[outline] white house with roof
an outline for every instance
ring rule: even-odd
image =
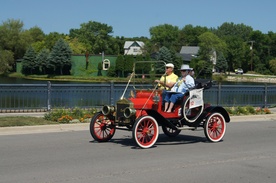
[[[182,57],[183,61],[188,61],[189,63],[192,59],[193,58],[198,56],[198,54],[200,47],[196,46],[182,46],[180,52],[180,56]],[[217,59],[217,55],[215,50],[211,50],[213,51],[210,54],[210,61],[212,62],[213,66],[213,72],[215,72],[215,68],[214,66],[216,65]]]
[[[142,48],[144,47],[144,43],[141,41],[126,41],[124,45],[124,55],[141,55],[143,53]]]
[[[180,51],[180,55],[182,56],[183,61],[191,61],[193,57],[197,57],[199,49],[199,47],[197,46],[182,46]]]

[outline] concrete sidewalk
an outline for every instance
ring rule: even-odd
[[[89,127],[90,123],[70,123],[72,124],[67,124],[47,125],[29,126],[9,127],[0,127],[0,136],[3,135],[27,134],[43,133],[56,132],[84,131],[84,130],[89,132]],[[276,112],[272,111],[274,112],[272,114],[254,115],[234,116],[230,116],[230,125],[231,123],[232,122],[244,122],[265,121],[276,121]],[[38,113],[0,113],[0,117],[3,116],[28,116],[43,117],[45,113],[36,114]]]

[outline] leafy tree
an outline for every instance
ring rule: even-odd
[[[22,70],[23,74],[27,74],[25,75],[36,73],[36,71],[38,68],[38,64],[36,58],[36,54],[33,48],[30,46],[26,52],[23,58],[22,65]]]
[[[197,70],[196,70],[195,74],[196,78],[210,79],[212,75],[212,68],[213,68],[211,64],[210,63],[210,62],[203,60],[199,60],[196,65]]]
[[[134,59],[133,55],[125,55],[124,66],[124,71],[128,73],[132,73],[133,71]]]
[[[217,61],[215,67],[218,72],[222,72],[226,73],[227,69],[228,69],[228,65],[227,61],[222,54],[219,54],[217,58]]]
[[[170,62],[172,62],[172,56],[170,50],[164,46],[162,47],[161,47],[159,51],[159,55],[158,60],[161,60],[167,63]]]
[[[166,63],[172,63],[172,56],[170,50],[164,46],[159,49],[159,53],[157,59],[157,60],[164,61]],[[158,63],[157,62],[156,67],[155,69],[157,74],[162,74],[166,71],[164,71],[164,65],[162,63]]]
[[[275,73],[276,75],[276,59],[273,59],[269,61],[270,68],[274,75]]]
[[[0,70],[0,74],[5,74],[9,73],[12,69],[12,68],[11,64],[12,65],[14,61],[13,57],[13,53],[11,51],[7,50],[1,50],[0,48],[0,66],[1,64]]]
[[[122,55],[118,55],[117,59],[116,60],[116,64],[115,69],[118,74],[117,74],[119,77],[124,76],[124,56]]]
[[[45,46],[42,47],[45,47],[47,49],[51,50],[59,39],[65,39],[66,35],[58,33],[59,32],[53,32],[49,33],[49,34],[45,36],[44,42]]]
[[[92,53],[97,54],[103,51],[107,54],[110,54],[110,50],[109,48],[111,45],[111,41],[110,43],[111,38],[110,34],[114,32],[112,26],[108,26],[107,24],[98,23],[100,22],[89,21],[88,23],[82,23],[80,29],[70,29],[69,33],[70,37],[74,38],[78,38],[80,42],[84,43],[91,54]]]
[[[248,63],[246,57],[247,54],[249,57],[249,53],[245,42],[243,42],[240,38],[236,37],[231,37],[229,36],[226,41],[227,43],[227,51],[225,55],[226,59],[227,61],[228,59],[228,67],[229,71],[233,70],[237,68],[242,67],[243,69],[246,73],[248,67]],[[241,66],[245,64],[242,63],[246,63],[246,67],[243,67]]]
[[[199,36],[199,40],[200,42],[199,44],[200,48],[199,53],[202,58],[208,61],[210,60],[211,53],[214,51],[216,51],[218,55],[218,53],[223,53],[226,49],[226,45],[224,41],[219,38],[214,34],[210,32],[206,32]]]
[[[82,54],[86,53],[86,48],[85,44],[79,41],[78,38],[70,38],[68,35],[67,37],[66,35],[65,40],[69,45],[71,50],[72,50],[72,54]]]
[[[112,77],[116,77],[117,76],[116,73],[115,68],[116,67],[112,66],[108,69],[107,74],[107,76]]]
[[[49,63],[48,67],[52,68],[57,74],[59,70],[59,75],[63,75],[63,69],[66,68],[65,70],[68,75],[71,65],[71,55],[72,53],[70,48],[67,42],[64,41],[64,39],[59,39],[54,46],[50,54],[49,59]]]
[[[195,26],[194,28],[193,25],[189,24],[188,24],[180,30],[179,38],[179,42],[181,46],[197,46],[199,44],[199,40],[198,37],[202,34],[208,31],[209,31],[207,27]]]
[[[219,37],[223,39],[229,36],[231,37],[233,36],[237,38],[239,38],[244,41],[248,41],[250,36],[250,34],[253,30],[253,28],[244,24],[235,24],[232,22],[226,22],[219,26],[217,30],[214,31],[215,34]]]
[[[39,70],[43,73],[41,74],[46,74],[46,71],[48,64],[49,50],[48,50],[45,48],[41,50],[41,53],[40,51],[36,58],[37,62],[37,65],[38,63],[40,69]]]
[[[168,48],[169,50],[178,51],[180,47],[179,42],[178,44],[179,28],[176,26],[175,26],[168,24],[162,24],[164,25],[154,26],[156,27],[151,27],[149,31],[150,33],[152,43],[156,44],[160,47],[159,48],[163,47],[163,46]]]
[[[3,22],[3,23],[0,27],[0,48],[2,48],[2,50],[8,50],[12,52],[14,56],[14,61],[18,59],[23,57],[27,48],[30,44],[31,43],[31,39],[30,35],[26,33],[27,32],[23,30],[24,23],[20,20],[8,19],[7,21]],[[15,63],[11,64],[15,66]]]
[[[37,26],[30,28],[27,32],[29,33],[32,39],[32,43],[33,42],[43,41],[45,37],[45,35],[43,31],[38,27]]]
[[[98,66],[97,69],[98,67],[98,72],[97,76],[102,76],[102,73],[101,72],[103,68],[102,66],[102,62],[100,62],[99,64],[98,62]]]
[[[271,57],[276,57],[276,45],[275,47],[276,43],[276,33],[274,33],[270,31],[270,33],[269,31],[267,35],[268,37],[268,56]]]

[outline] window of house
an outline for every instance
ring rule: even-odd
[[[106,58],[103,62],[103,70],[108,70],[110,66],[110,61],[107,59]]]

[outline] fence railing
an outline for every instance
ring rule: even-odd
[[[72,108],[76,107],[83,108],[98,108],[107,104],[115,104],[116,102],[121,96],[125,88],[126,84],[119,84],[111,82],[110,83],[88,84],[52,84],[48,82],[45,84],[0,84],[0,112],[6,112],[19,111],[23,112],[34,111],[47,111],[56,108]],[[276,85],[213,85],[210,89],[204,90],[204,102],[213,105],[219,105],[225,107],[250,105],[251,106],[268,107],[276,105]],[[134,89],[133,85],[129,85],[128,89],[126,92],[125,97],[130,96],[130,91]],[[152,85],[148,85],[147,88],[152,88]]]

